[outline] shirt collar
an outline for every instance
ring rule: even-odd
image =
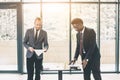
[[[82,31],[79,31],[83,33],[82,34],[84,33],[85,29],[85,28],[84,26]]]
[[[34,28],[34,32],[36,32],[36,28]],[[40,31],[39,29],[38,32]]]
[[[36,33],[36,28],[34,28],[34,37]],[[40,30],[38,30],[38,35],[39,37]]]

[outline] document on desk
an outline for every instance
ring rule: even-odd
[[[36,52],[37,56],[39,56],[45,51],[42,49],[35,49],[35,54]]]

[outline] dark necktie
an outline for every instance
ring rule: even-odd
[[[83,43],[83,36],[81,31],[80,33],[80,55],[82,55]]]
[[[34,42],[38,41],[37,40],[38,34],[38,30],[36,30],[35,39],[34,37]]]

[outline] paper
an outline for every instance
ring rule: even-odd
[[[73,64],[75,65],[68,65],[71,67],[79,67],[81,66],[77,65]]]
[[[45,51],[42,49],[35,49],[35,54],[36,52],[37,56],[39,56]]]
[[[73,65],[69,65],[69,67],[76,67],[80,68],[80,65],[75,64]]]

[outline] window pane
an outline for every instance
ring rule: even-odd
[[[86,2],[89,1],[93,1],[91,2],[95,1],[99,1],[97,0],[70,0],[73,1],[77,2],[82,1]]]
[[[69,58],[69,5],[67,4],[43,4],[43,28],[47,31],[49,40],[49,49],[47,53],[45,53],[44,58],[44,62],[46,63],[45,65],[47,66],[43,66],[46,68],[47,67],[50,69],[56,69],[58,65],[60,68],[64,68],[64,65],[67,64],[68,64]],[[48,67],[48,64],[52,64],[50,65]],[[54,68],[53,66],[54,64]]]
[[[116,10],[116,6],[111,4],[101,4],[101,22],[100,26],[101,24],[100,29],[100,45],[101,45],[100,47],[101,55],[102,71],[115,71],[115,30],[116,26],[115,28],[116,20],[115,22],[116,17],[116,13],[114,12],[118,12]]]
[[[21,0],[24,2],[40,2],[42,0]]]
[[[24,36],[26,31],[29,27],[30,28],[34,27],[34,21],[36,17],[40,17],[40,13],[41,9],[40,11],[40,5],[38,4],[23,4],[23,11],[24,19],[23,17],[24,21],[23,19],[24,23],[23,21],[24,25]],[[26,64],[25,66],[26,62],[26,50],[24,47],[24,59],[25,57],[24,62],[24,68],[25,70],[24,71],[26,72]]]
[[[120,27],[119,29],[119,73],[120,71]],[[119,17],[119,28],[120,26],[120,15]],[[119,16],[120,14],[120,8],[119,9]],[[120,3],[119,6],[120,7]]]
[[[42,0],[42,2],[65,2],[70,0]]]
[[[22,0],[0,0],[0,2],[20,2]]]
[[[17,40],[16,42],[17,36],[17,19],[16,21],[17,17],[17,10],[15,9],[0,9],[0,52],[1,50],[0,55],[0,70],[17,70]]]
[[[91,28],[93,28],[95,31],[97,36],[97,5],[95,4],[72,4],[71,15],[72,13],[72,19],[76,18],[80,18],[83,19],[84,25],[85,26]],[[73,28],[73,25],[72,28],[72,36],[71,34],[72,40],[72,58],[73,58],[75,53],[76,47],[76,32]],[[81,64],[81,61],[80,63],[81,60],[78,60],[78,63]],[[80,56],[79,59],[81,58]]]
[[[101,2],[105,1],[106,2],[117,2],[119,0],[100,0]]]
[[[30,28],[34,27],[34,21],[36,17],[40,17],[40,13],[41,9],[40,11],[40,5],[38,4],[23,4],[23,10],[24,14],[23,12],[24,18],[24,34],[28,28]]]

